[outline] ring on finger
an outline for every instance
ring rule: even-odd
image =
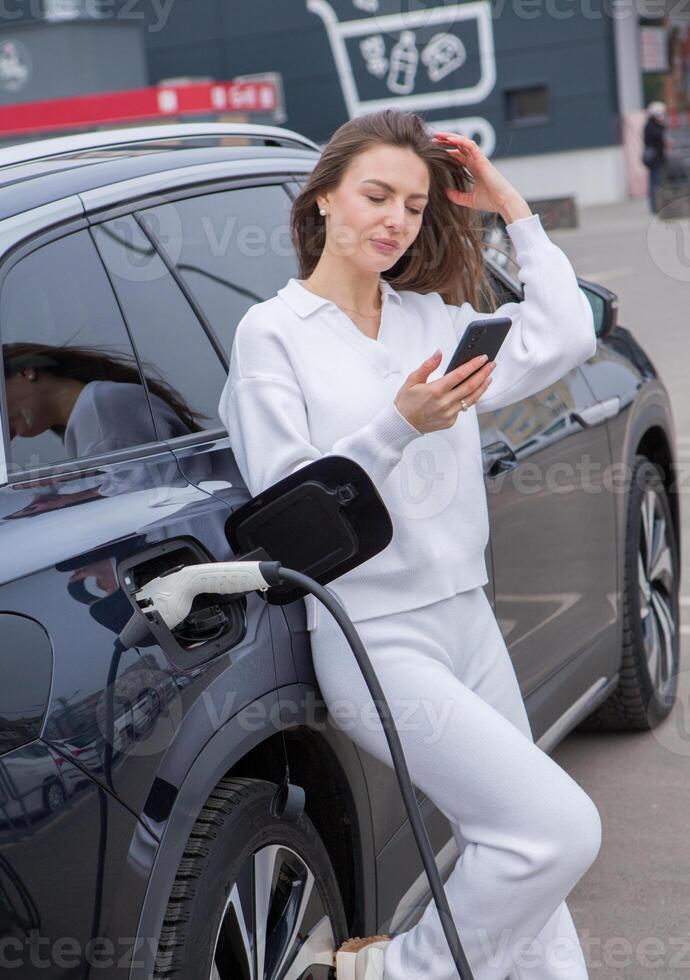
[[[466,399],[462,398],[460,403],[461,405],[461,410],[464,412],[468,410],[469,406],[465,400]]]

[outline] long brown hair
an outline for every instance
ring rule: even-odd
[[[4,376],[8,377],[28,367],[34,367],[55,376],[79,380],[86,383],[97,380],[104,380],[141,385],[141,376],[135,360],[131,357],[131,363],[127,363],[125,355],[112,356],[90,347],[68,346],[63,347],[29,342],[3,344]],[[164,399],[190,432],[203,431],[197,420],[208,417],[192,410],[179,393],[162,380],[154,379],[147,373],[144,378],[150,393]],[[55,425],[50,429],[59,436],[64,436],[65,426]]]
[[[471,176],[446,151],[433,143],[421,116],[417,113],[386,109],[349,120],[336,130],[324,148],[303,189],[293,203],[291,218],[291,235],[298,258],[301,278],[307,278],[316,266],[326,240],[325,219],[318,213],[317,196],[333,190],[338,186],[346,169],[355,156],[374,146],[382,144],[411,149],[427,164],[430,180],[429,201],[425,209],[417,238],[382,278],[397,290],[413,290],[421,293],[438,292],[446,303],[459,304],[468,300],[477,310],[485,302],[491,312],[498,304],[486,273],[482,238],[486,227],[484,213],[454,204],[446,196],[446,187],[466,192],[473,186]]]

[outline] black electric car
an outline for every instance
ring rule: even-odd
[[[217,412],[235,326],[248,307],[271,296],[298,272],[289,232],[291,201],[319,157],[319,146],[290,130],[252,125],[201,123],[105,131],[17,145],[0,151],[0,339],[3,368],[0,408],[0,961],[8,976],[52,978],[326,978],[334,949],[347,937],[412,927],[431,897],[393,772],[357,749],[332,722],[319,695],[311,662],[303,599],[279,607],[253,592],[235,598],[204,595],[165,643],[150,638],[116,656],[115,639],[133,613],[132,590],[175,566],[233,558],[224,529],[230,513],[250,499]],[[674,425],[667,390],[633,335],[616,322],[616,296],[601,286],[581,281],[595,313],[598,353],[538,395],[479,418],[491,525],[488,594],[514,660],[537,744],[549,752],[571,729],[651,729],[673,704],[678,661],[679,513]],[[428,833],[444,878],[457,858],[456,842],[443,815],[419,792]],[[279,817],[271,805],[289,759],[290,780],[305,790],[305,810],[297,822]],[[521,280],[487,251],[492,283],[500,302],[521,298]]]

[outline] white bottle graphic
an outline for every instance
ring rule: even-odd
[[[413,111],[448,110],[447,123],[455,122],[459,107],[476,105],[486,99],[496,86],[496,57],[493,34],[493,3],[488,0],[433,0],[416,10],[420,0],[396,0],[394,4],[388,0],[301,0],[311,15],[321,20],[330,46],[348,117],[353,118],[389,107],[392,97],[398,107]],[[456,78],[449,69],[466,43],[468,50],[477,50],[476,69]],[[385,51],[376,57],[360,45],[370,37],[383,36]],[[469,116],[462,121],[474,129],[480,125],[489,138],[492,127],[478,116]],[[439,35],[451,35],[450,54],[438,42]],[[434,46],[427,52],[427,62],[423,58],[423,50],[429,39],[426,35],[433,35]],[[395,48],[394,65],[389,64]]]
[[[387,81],[387,85],[390,91],[400,94],[407,94],[413,91],[415,82],[419,55],[416,45],[415,32],[408,30],[404,30],[391,52],[390,59],[390,69]]]

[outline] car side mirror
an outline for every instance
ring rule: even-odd
[[[609,334],[617,325],[618,299],[617,294],[600,285],[578,277],[578,284],[585,294],[593,310],[595,331],[597,337],[603,337]]]
[[[392,539],[393,527],[389,513],[377,489],[365,470],[348,457],[329,455],[306,465],[266,489],[232,512],[225,525],[226,536],[238,559],[279,561],[283,565],[309,576],[323,585],[361,564],[385,548]],[[269,603],[283,605],[308,594],[306,589],[287,583],[269,588],[265,597]]]

